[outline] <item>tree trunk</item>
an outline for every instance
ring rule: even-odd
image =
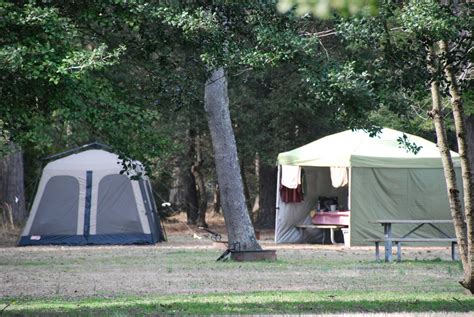
[[[445,59],[444,70],[448,81],[454,120],[462,173],[464,208],[464,213],[466,218],[467,234],[467,243],[464,247],[467,251],[467,263],[463,262],[464,274],[464,280],[460,283],[474,295],[474,287],[473,280],[474,276],[473,265],[474,252],[472,243],[474,239],[473,216],[473,190],[471,166],[468,146],[466,138],[466,125],[464,120],[465,114],[462,100],[454,71],[451,64],[449,64],[449,49],[446,41],[440,41],[440,48]]]
[[[198,199],[196,191],[196,187],[193,175],[191,173],[190,169],[178,166],[173,169],[172,177],[173,175],[173,182],[171,187],[169,201],[172,205],[174,210],[175,209],[186,212],[188,224],[196,224],[198,212],[197,205],[198,207]]]
[[[256,185],[258,189],[258,193],[257,191],[254,201],[254,203],[252,209],[252,214],[255,215],[259,211],[260,207],[260,194],[259,196],[260,190],[260,183],[259,179],[260,175],[260,161],[259,154],[258,151],[255,155],[255,161],[254,159],[255,169],[255,175]]]
[[[474,115],[470,115],[465,117],[466,129],[466,138],[468,145],[468,154],[470,158],[471,170],[471,178],[474,177],[474,174],[472,174],[472,171],[474,171]]]
[[[22,150],[13,145],[10,145],[10,152],[4,157],[0,159],[0,209],[3,211],[4,217],[11,225],[20,225],[26,220],[27,215],[25,203],[24,182],[23,155]]]
[[[244,190],[244,195],[247,208],[247,210],[251,211],[250,194],[246,175],[245,170],[245,165],[243,157],[241,160],[240,158],[240,167],[242,182]]]
[[[451,156],[447,141],[446,132],[443,120],[443,113],[441,105],[440,88],[436,73],[436,62],[437,58],[433,46],[429,46],[428,67],[433,79],[431,83],[432,109],[430,113],[435,127],[437,138],[437,143],[440,153],[446,181],[448,197],[456,235],[457,239],[460,257],[462,262],[465,276],[469,273],[465,270],[468,266],[468,258],[466,233],[466,226],[461,208],[455,173]]]
[[[208,124],[211,135],[214,153],[217,176],[221,194],[221,200],[227,232],[228,235],[229,247],[242,250],[260,250],[261,248],[256,239],[253,227],[246,206],[234,134],[230,117],[226,75],[224,69],[222,67],[212,71],[205,85],[205,107]]]
[[[221,212],[220,193],[219,186],[217,182],[216,182],[213,189],[213,210],[214,214],[220,214]]]
[[[196,223],[199,226],[207,228],[208,226],[206,222],[207,200],[207,195],[205,185],[204,178],[201,171],[203,162],[202,157],[200,138],[199,134],[194,135],[195,147],[195,158],[194,163],[191,169],[193,175],[195,180],[196,186],[196,190],[198,194],[198,213]]]
[[[260,200],[259,204],[260,208],[255,222],[257,227],[261,229],[275,229],[275,223],[276,212],[275,208],[276,198],[277,174],[277,167],[264,164],[261,164],[259,169],[260,171],[259,180],[259,194]]]

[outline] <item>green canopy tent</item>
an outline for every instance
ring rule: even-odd
[[[352,246],[367,245],[366,239],[381,237],[383,233],[382,226],[369,223],[378,219],[451,219],[445,182],[439,150],[435,144],[420,137],[405,133],[409,142],[421,148],[416,155],[400,145],[399,139],[403,137],[403,132],[385,128],[376,137],[370,137],[368,133],[362,130],[340,132],[323,138],[288,152],[280,153],[278,157],[279,174],[277,188],[275,243],[299,243],[320,241],[323,233],[317,229],[301,231],[294,227],[298,224],[311,224],[310,211],[315,210],[319,197],[337,197],[340,210],[350,210],[349,241]],[[300,202],[283,202],[280,192],[282,165],[301,166],[303,173],[304,200]],[[331,186],[331,168],[346,169],[349,184],[338,188]],[[417,230],[417,237],[432,236],[436,234],[430,227]],[[460,176],[458,153],[451,152],[456,172]],[[408,229],[398,225],[394,230],[394,235],[401,234]],[[445,230],[449,233],[453,233],[453,225],[446,225]]]

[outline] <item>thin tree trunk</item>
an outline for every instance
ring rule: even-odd
[[[197,133],[194,138],[195,140],[195,160],[191,170],[193,174],[196,184],[196,190],[198,194],[198,213],[196,223],[199,226],[207,228],[208,226],[206,222],[207,200],[207,195],[205,185],[204,178],[201,171],[203,162],[202,158],[201,143],[199,133]]]
[[[173,175],[173,181],[171,187],[169,198],[169,202],[173,205],[173,209],[177,209],[186,213],[187,217],[187,224],[196,224],[198,200],[196,192],[196,187],[193,175],[191,174],[190,169],[186,167],[176,166],[173,170],[172,177]]]
[[[10,145],[11,152],[4,157],[0,159],[0,208],[2,208],[7,220],[12,224],[21,225],[25,220],[27,215],[25,203],[24,182],[23,154],[21,150],[14,145]]]
[[[214,214],[220,214],[221,212],[220,193],[219,186],[217,182],[214,184],[213,193],[213,210]]]
[[[184,183],[186,194],[185,209],[187,216],[187,223],[191,225],[196,225],[197,221],[198,213],[198,195],[196,189],[196,185],[194,176],[189,168],[184,171]]]
[[[457,239],[460,257],[463,264],[465,276],[468,272],[466,270],[468,262],[467,249],[466,228],[459,198],[459,191],[457,187],[455,174],[452,160],[447,140],[443,117],[443,113],[441,105],[440,88],[439,83],[436,79],[436,62],[437,58],[433,46],[429,46],[428,63],[428,68],[433,77],[431,84],[432,108],[430,115],[432,117],[436,132],[437,138],[437,143],[440,153],[446,181],[448,197],[456,235]]]
[[[255,168],[255,172],[256,186],[258,189],[255,197],[254,202],[252,209],[252,214],[255,215],[257,214],[260,208],[260,161],[259,154],[258,151],[255,155],[255,161],[254,159]]]
[[[261,164],[259,169],[260,171],[259,180],[260,178],[259,186],[260,208],[255,223],[258,228],[265,229],[271,229],[275,228],[275,223],[276,211],[275,209],[276,193],[275,189],[277,185],[277,167],[265,164]]]
[[[196,225],[199,212],[199,194],[197,190],[196,180],[192,171],[195,154],[196,151],[195,146],[195,139],[194,141],[195,132],[193,129],[189,128],[186,133],[187,153],[186,153],[184,173],[185,173],[185,186],[187,193],[187,203],[186,207],[187,219],[187,223],[192,225]]]
[[[466,138],[468,145],[468,154],[470,158],[471,170],[471,178],[473,178],[474,174],[472,174],[472,171],[474,171],[474,115],[470,115],[465,117],[466,129]]]
[[[245,161],[242,157],[240,160],[240,167],[242,182],[244,190],[245,202],[246,202],[247,210],[251,211],[250,197],[250,193],[249,189],[246,175],[245,170]]]
[[[226,75],[224,69],[221,67],[212,71],[205,85],[205,107],[209,129],[211,134],[215,160],[216,169],[221,195],[221,200],[228,237],[229,247],[244,250],[260,250],[261,248],[256,239],[254,230],[246,206],[234,134],[230,117]]]
[[[183,195],[184,191],[183,190],[182,174],[180,166],[175,166],[172,170],[172,180],[169,193],[168,201],[172,204],[173,208],[182,209],[182,205],[184,200]]]
[[[467,232],[467,244],[464,249],[467,249],[467,262],[463,264],[465,276],[461,284],[474,295],[474,287],[473,280],[474,276],[473,265],[474,252],[472,243],[474,239],[473,218],[473,188],[471,166],[468,146],[466,138],[466,129],[464,109],[462,100],[454,71],[451,64],[448,62],[449,58],[449,50],[447,42],[443,40],[438,44],[445,59],[444,70],[448,81],[454,120],[462,173],[464,208],[464,213],[466,218]]]

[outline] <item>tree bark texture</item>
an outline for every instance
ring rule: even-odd
[[[472,243],[474,239],[473,220],[473,211],[474,201],[471,165],[468,146],[466,129],[464,108],[455,73],[452,66],[449,62],[449,48],[447,42],[443,40],[439,43],[442,55],[444,56],[444,70],[448,82],[455,127],[461,166],[462,175],[464,206],[464,212],[466,220],[467,234],[467,244],[464,249],[467,249],[467,260],[466,264],[464,280],[460,283],[474,295],[474,286],[473,281],[474,277],[473,264],[474,252]]]
[[[196,190],[198,197],[198,213],[196,223],[199,226],[207,228],[208,226],[206,222],[207,200],[207,196],[204,178],[202,171],[203,159],[202,161],[201,141],[200,136],[198,133],[194,136],[195,148],[195,159],[191,169],[192,173],[194,177],[196,186]]]
[[[462,262],[465,275],[467,274],[466,270],[468,262],[467,251],[466,226],[460,204],[459,193],[456,182],[456,176],[454,170],[452,159],[448,145],[441,104],[440,87],[439,83],[436,79],[436,71],[437,55],[433,46],[429,46],[428,68],[433,77],[431,85],[432,109],[430,113],[434,124],[437,137],[437,143],[440,153],[447,186],[447,190],[451,214],[453,219],[454,226],[457,239],[460,257]]]
[[[247,208],[247,210],[251,211],[250,193],[249,189],[246,175],[245,170],[245,164],[244,159],[240,159],[240,167],[242,182],[244,190],[244,195]]]
[[[216,183],[214,184],[213,193],[213,210],[214,214],[220,214],[221,212],[220,192],[220,191],[218,183]]]
[[[198,207],[198,199],[196,191],[196,187],[193,175],[191,173],[190,168],[183,168],[178,166],[173,169],[173,182],[171,186],[170,193],[169,201],[172,205],[174,210],[175,209],[186,212],[188,224],[196,224],[198,212],[197,205]]]
[[[26,219],[27,215],[25,203],[24,181],[23,155],[22,150],[11,144],[11,151],[4,157],[0,159],[0,210],[1,208],[4,220],[8,222],[12,225],[21,225]]]
[[[205,107],[209,129],[211,135],[214,153],[217,176],[221,195],[221,201],[228,237],[229,247],[241,250],[260,250],[261,248],[256,239],[254,230],[246,205],[239,164],[235,139],[230,117],[226,75],[224,69],[221,67],[212,71],[205,85]]]
[[[255,221],[256,226],[261,229],[275,229],[275,222],[276,212],[275,207],[276,197],[277,175],[277,167],[265,164],[261,164],[259,170],[259,195],[260,199],[259,204],[260,208]]]
[[[470,158],[471,170],[471,179],[474,175],[473,176],[472,172],[474,169],[474,115],[470,115],[465,117],[466,129],[466,138],[468,145],[468,154]]]
[[[255,155],[254,165],[255,167],[255,180],[258,190],[255,197],[252,209],[252,214],[255,215],[258,211],[260,208],[260,194],[259,196],[260,188],[260,183],[259,179],[260,175],[260,159],[258,151]]]

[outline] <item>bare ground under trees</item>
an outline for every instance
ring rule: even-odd
[[[457,282],[463,276],[459,263],[450,262],[450,247],[403,247],[405,263],[375,263],[373,247],[356,247],[346,250],[342,246],[322,245],[274,245],[272,230],[261,232],[260,242],[264,249],[277,249],[278,262],[214,262],[223,250],[216,247],[205,232],[185,224],[185,215],[178,217],[179,221],[165,223],[169,241],[152,246],[20,247],[13,247],[19,231],[0,232],[0,298],[24,297],[39,298],[67,298],[100,297],[228,292],[240,292],[273,290],[292,291],[303,290],[318,291],[322,290],[359,291],[403,291],[463,292]],[[222,218],[215,216],[207,219],[211,228],[221,233],[225,231]]]

